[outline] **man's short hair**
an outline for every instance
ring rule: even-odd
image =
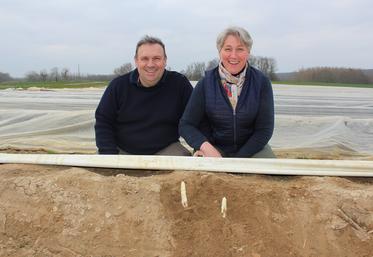
[[[139,47],[145,44],[159,44],[163,49],[165,58],[167,58],[165,47],[164,43],[158,38],[157,37],[153,37],[148,35],[146,35],[138,42],[136,47],[135,58],[137,58],[138,51]]]

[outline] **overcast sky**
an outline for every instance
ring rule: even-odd
[[[215,42],[217,34],[229,25],[242,26],[248,30],[254,41],[252,55],[272,57],[277,61],[277,72],[287,72],[309,67],[320,66],[363,68],[373,68],[373,0],[367,0],[268,0],[228,0],[224,1],[214,0],[96,0],[0,0],[0,72],[8,73],[14,77],[20,77],[31,71],[49,70],[54,67],[67,68],[76,73],[79,67],[82,74],[108,74],[123,63],[132,62],[136,43],[145,34],[156,36],[165,41],[168,58],[168,66],[177,71],[184,69],[192,62],[205,62],[217,57]]]

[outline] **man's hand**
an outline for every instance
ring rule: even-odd
[[[222,157],[219,151],[212,145],[207,141],[206,141],[201,145],[200,150],[196,151],[193,156],[210,157]]]

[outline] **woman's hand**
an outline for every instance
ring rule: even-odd
[[[218,150],[212,145],[207,141],[206,141],[201,145],[200,150],[196,151],[193,156],[210,157],[222,157],[222,156]]]

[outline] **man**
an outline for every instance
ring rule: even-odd
[[[189,151],[182,146],[179,141],[178,124],[192,91],[192,86],[186,77],[179,73],[165,69],[167,58],[164,43],[159,39],[154,37],[146,36],[137,43],[134,60],[136,65],[136,69],[111,81],[104,93],[96,110],[95,116],[96,120],[95,128],[96,142],[99,154],[130,154],[149,155],[153,154],[162,155],[176,155],[183,156],[190,155]]]

